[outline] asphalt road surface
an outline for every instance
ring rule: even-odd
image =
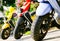
[[[44,41],[60,41],[60,30],[56,30],[58,31],[48,32],[46,36],[43,40]],[[31,37],[31,35],[23,36],[21,39],[17,40],[13,38],[13,35],[12,35],[6,40],[2,40],[0,37],[0,41],[34,41]]]

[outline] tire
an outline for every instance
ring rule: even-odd
[[[41,17],[37,17],[35,21],[33,23],[31,29],[32,34],[32,38],[36,41],[42,41],[43,39],[46,35],[48,31],[48,26],[49,28],[48,23],[49,22],[45,22],[45,24],[43,24],[43,21],[47,21],[45,19]]]
[[[3,29],[1,33],[1,37],[3,40],[8,39],[8,38],[10,35],[10,28],[5,28],[7,29]]]
[[[18,19],[16,26],[14,30],[14,33],[13,34],[15,39],[20,39],[22,37],[24,30],[24,18],[22,17]]]
[[[60,25],[56,23],[55,19],[54,21],[50,22],[53,24],[51,24],[52,26],[50,27],[58,27],[56,28],[60,29]]]

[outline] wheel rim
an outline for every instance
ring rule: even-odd
[[[10,32],[11,31],[7,30],[4,32],[4,37],[7,38],[9,36]]]
[[[19,36],[22,36],[24,34],[22,33],[18,33]]]
[[[17,31],[15,34],[15,38],[17,39],[22,38],[20,37],[24,34],[21,32]]]
[[[48,26],[48,23],[45,19],[41,25],[40,31],[39,32],[40,36],[45,36],[48,30],[47,26],[48,28],[47,24]],[[47,28],[47,29],[46,30],[46,28]]]
[[[47,31],[42,28],[39,32],[40,36],[43,36]]]

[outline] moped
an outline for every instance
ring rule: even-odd
[[[34,11],[30,13],[27,11],[23,13],[19,13],[20,15],[18,19],[16,24],[16,28],[14,30],[13,34],[15,39],[19,39],[23,36],[25,32],[30,31],[31,28],[30,28],[33,21],[31,18],[34,14],[35,16],[35,11]],[[22,9],[18,10],[20,11],[21,10],[22,12]]]
[[[7,37],[11,36],[9,35],[12,34],[12,30],[13,31],[15,26],[14,25],[13,21],[12,20],[14,17],[13,18],[14,10],[11,12],[7,13],[9,14],[10,13],[10,15],[8,17],[4,15],[6,14],[3,13],[4,17],[3,16],[4,22],[3,26],[2,24],[1,36],[1,38],[4,40],[9,38]],[[11,7],[11,9],[15,9],[12,7]]]
[[[54,8],[51,8],[50,4],[47,4],[47,3],[40,3],[40,5],[38,7],[36,12],[39,12],[35,14],[37,15],[36,20],[32,23],[31,32],[32,32],[32,36],[35,41],[42,41],[43,39],[46,35],[50,27],[53,27],[55,26],[59,28],[60,25],[59,24],[57,24],[56,20],[54,19],[54,16],[57,13],[55,11]],[[47,8],[43,10],[43,7],[45,8],[47,6]],[[41,9],[40,11],[38,9]],[[41,6],[43,6],[41,7]],[[43,5],[44,5],[44,6]],[[44,6],[45,6],[45,7]],[[42,10],[42,11],[41,11]]]

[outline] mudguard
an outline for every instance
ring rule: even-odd
[[[6,28],[10,27],[10,24],[6,23],[2,26],[2,29],[6,29]]]
[[[51,5],[47,3],[40,3],[36,11],[36,15],[38,16],[42,16],[46,14],[52,10]]]

